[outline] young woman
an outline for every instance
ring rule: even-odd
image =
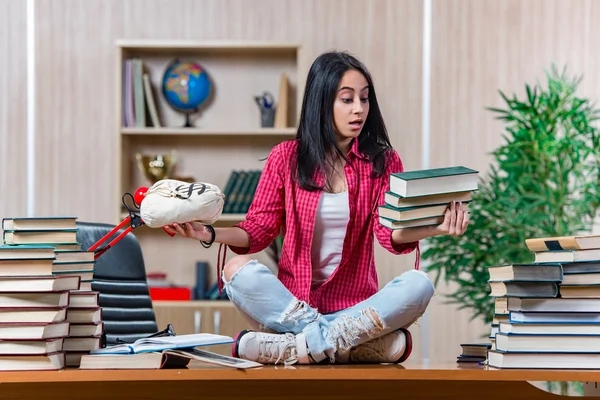
[[[296,139],[275,145],[267,160],[251,206],[244,221],[234,227],[210,229],[198,223],[173,224],[168,229],[184,237],[211,243],[215,241],[227,245],[237,254],[225,265],[222,278],[228,295],[233,303],[252,323],[253,330],[240,332],[234,346],[234,356],[264,363],[361,362],[365,363],[402,362],[410,355],[411,338],[407,328],[423,314],[435,290],[428,276],[417,269],[408,271],[395,278],[379,291],[374,258],[374,236],[385,249],[394,254],[407,254],[416,249],[418,266],[418,241],[436,235],[463,235],[468,224],[468,216],[460,204],[450,203],[442,225],[392,231],[378,223],[378,206],[383,204],[391,173],[404,171],[402,162],[390,142],[369,72],[360,61],[345,52],[328,52],[319,56],[312,65],[308,74]],[[249,256],[266,248],[281,231],[284,239],[277,277],[268,268]]]

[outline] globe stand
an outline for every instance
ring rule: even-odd
[[[191,128],[195,126],[191,124],[191,114],[197,112],[197,110],[192,110],[194,111],[185,113],[185,123],[183,127],[187,128]]]

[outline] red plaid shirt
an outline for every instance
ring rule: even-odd
[[[283,142],[274,147],[266,162],[251,206],[244,221],[236,225],[249,234],[249,248],[229,247],[237,254],[257,253],[267,247],[282,230],[284,239],[278,271],[278,279],[300,300],[305,301],[320,312],[326,314],[350,307],[370,297],[378,291],[378,282],[374,259],[374,235],[384,248],[394,254],[406,254],[419,247],[417,242],[393,246],[391,239],[391,230],[378,222],[378,206],[384,203],[384,194],[389,188],[389,174],[403,171],[403,165],[397,153],[393,151],[387,160],[384,175],[380,178],[374,179],[370,177],[372,166],[358,150],[358,141],[355,140],[347,156],[348,161],[344,168],[349,194],[350,217],[343,246],[341,262],[329,279],[318,289],[311,291],[312,268],[311,263],[311,246],[320,191],[309,192],[298,186],[292,178],[290,166],[296,154],[297,142],[293,140]],[[322,179],[316,182],[322,184]]]

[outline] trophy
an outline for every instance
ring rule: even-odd
[[[135,154],[139,168],[152,185],[160,180],[169,178],[176,164],[176,154],[175,150],[171,150],[169,154],[156,154],[150,155],[137,153]]]

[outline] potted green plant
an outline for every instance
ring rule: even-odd
[[[545,88],[538,82],[535,86],[526,85],[523,99],[514,95],[510,98],[500,91],[505,108],[488,108],[504,123],[503,144],[493,151],[493,162],[487,173],[481,175],[479,190],[474,193],[472,202],[469,206],[470,224],[466,234],[458,237],[440,236],[429,239],[422,257],[428,270],[434,274],[436,284],[441,280],[457,283],[457,289],[448,295],[448,302],[458,304],[459,308],[472,310],[473,318],[480,318],[487,323],[492,321],[494,301],[489,295],[487,267],[493,265],[533,262],[533,255],[525,245],[526,238],[580,234],[591,231],[599,207],[600,189],[600,161],[599,132],[595,124],[599,114],[590,101],[576,94],[580,78],[570,79],[565,71],[559,72],[553,67],[546,75],[547,84]]]

